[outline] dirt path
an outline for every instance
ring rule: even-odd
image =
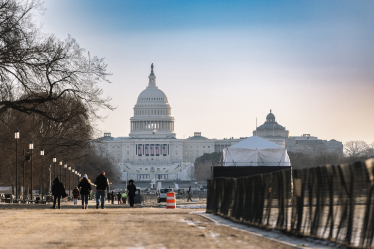
[[[93,209],[94,205],[91,201],[89,209],[84,210],[69,204],[63,204],[62,209],[49,209],[47,205],[34,206],[0,205],[0,248],[196,248],[290,248],[284,245],[258,237],[228,227],[216,225],[212,222],[198,215],[190,213],[198,211],[197,209],[186,209],[168,210],[161,208],[140,207],[131,209],[122,205],[107,205],[105,210]]]

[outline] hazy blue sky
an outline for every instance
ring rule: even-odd
[[[251,136],[258,118],[258,125],[263,123],[271,108],[279,123],[287,128],[292,136],[308,134],[324,139],[335,139],[345,142],[349,140],[363,140],[374,143],[374,1],[315,0],[305,1],[140,1],[46,0],[45,4],[46,12],[35,17],[38,23],[43,24],[42,32],[54,34],[64,40],[69,34],[93,55],[105,57],[111,77],[112,84],[102,86],[106,95],[111,96],[117,109],[113,112],[103,111],[108,117],[104,122],[98,123],[99,129],[112,132],[112,136],[127,136],[130,130],[130,118],[139,93],[147,86],[151,63],[155,64],[156,84],[167,95],[175,120],[177,138],[192,136],[194,131],[201,131],[203,136],[215,138]]]

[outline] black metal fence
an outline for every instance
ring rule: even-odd
[[[358,162],[353,164],[335,165],[328,165],[320,167],[292,170],[288,169],[266,174],[234,178],[219,177],[208,181],[207,212],[219,215],[240,223],[244,223],[267,229],[276,229],[299,236],[304,236],[328,240],[351,247],[361,247],[368,248],[373,247],[374,227],[374,158],[363,162]]]

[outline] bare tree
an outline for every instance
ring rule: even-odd
[[[374,157],[374,142],[370,144],[369,144],[367,149],[366,153],[365,153],[367,157]]]
[[[207,153],[195,159],[194,169],[195,179],[199,181],[206,181],[211,178],[212,168],[211,168],[213,164],[218,164],[222,156],[222,152],[215,152],[211,153]]]
[[[32,18],[33,12],[41,8],[40,1],[34,0],[30,1],[0,0],[0,116],[10,109],[29,114],[34,113],[56,122],[62,122],[70,120],[78,111],[70,108],[64,112],[55,112],[53,108],[45,108],[46,104],[53,106],[57,105],[60,99],[73,98],[84,106],[84,114],[92,118],[100,118],[97,114],[97,110],[101,108],[113,109],[110,103],[110,98],[102,97],[103,92],[97,83],[108,82],[107,78],[106,65],[103,60],[96,57],[84,56],[84,51],[74,39],[69,37],[64,41],[60,41],[52,35],[44,35],[34,26]]]
[[[344,152],[345,156],[354,157],[358,157],[365,156],[366,153],[369,147],[367,143],[363,141],[349,141],[344,144]]]

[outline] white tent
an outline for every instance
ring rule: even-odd
[[[227,148],[223,149],[223,166],[290,166],[290,160],[286,149],[283,147],[256,136],[254,136],[246,139]]]

